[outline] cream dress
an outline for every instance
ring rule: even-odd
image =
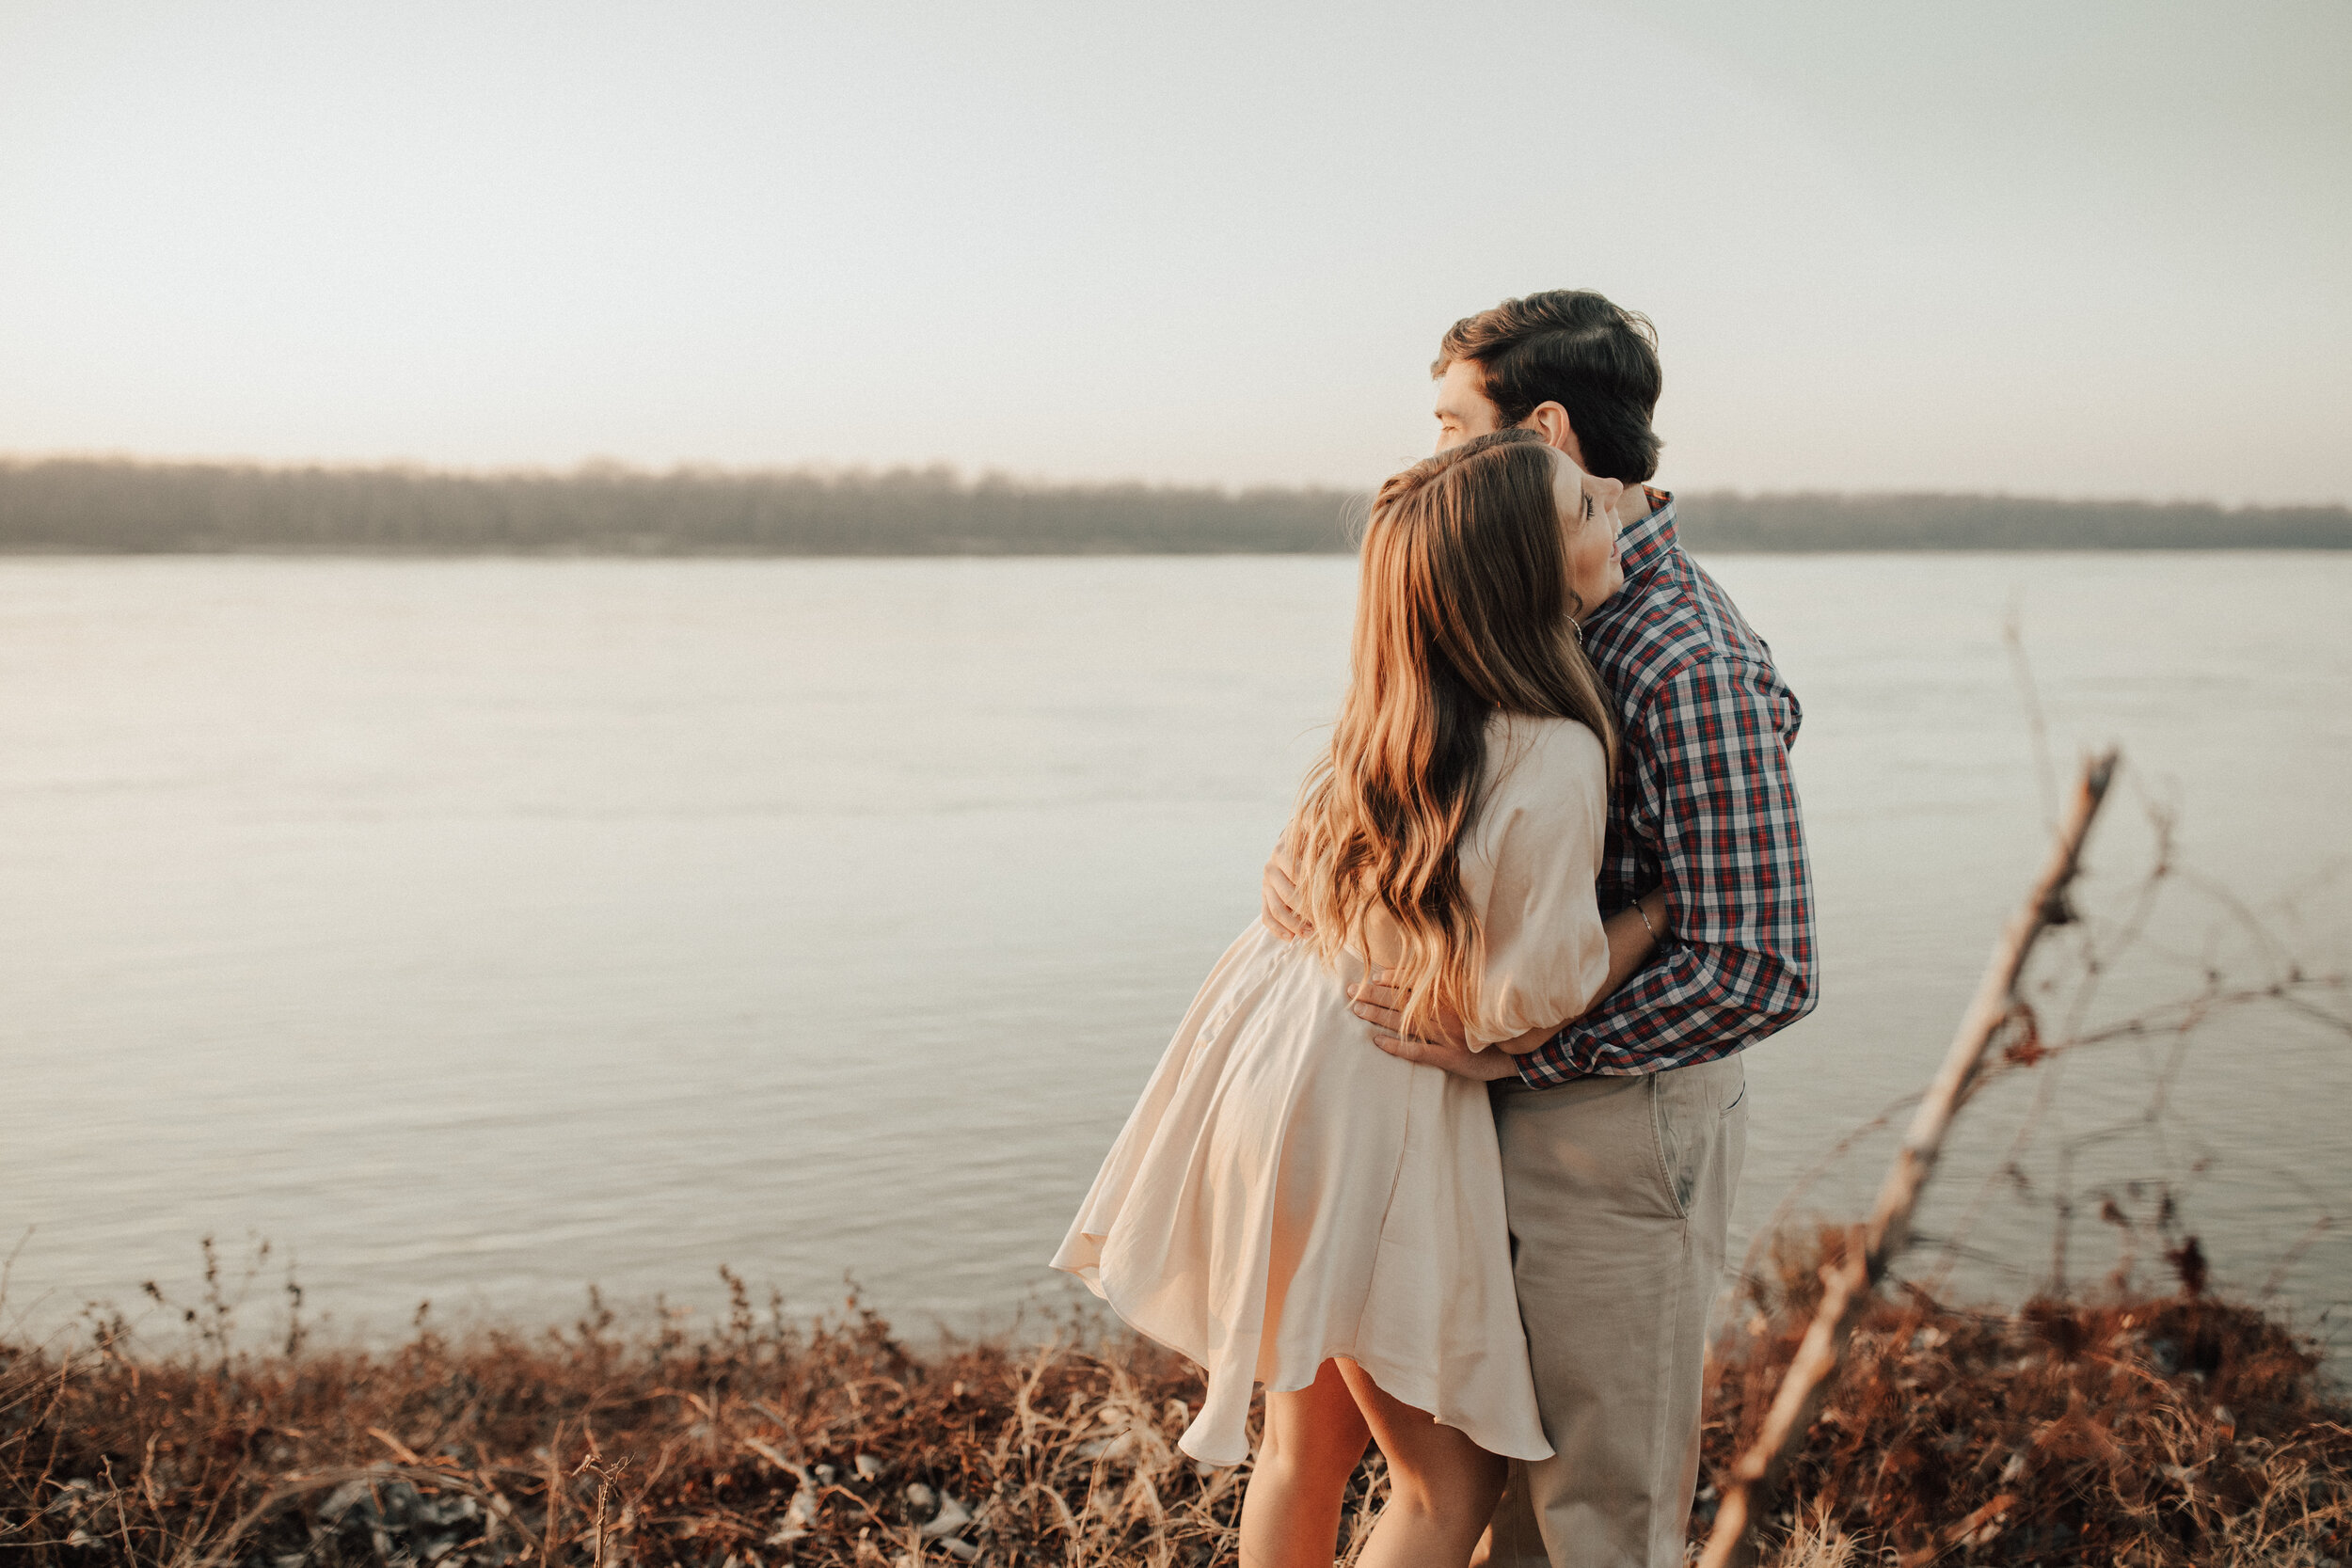
[[[1197,1460],[1228,1466],[1248,1457],[1246,1420],[1254,1381],[1281,1391],[1308,1387],[1327,1358],[1352,1357],[1390,1394],[1506,1457],[1548,1458],[1514,1290],[1500,1157],[1486,1085],[1379,1051],[1343,989],[1363,973],[1352,959],[1342,974],[1255,922],[1224,954],[1202,986],[1092,1186],[1053,1265],[1078,1275],[1131,1326],[1193,1358],[1207,1370],[1207,1398],[1179,1446]],[[1605,823],[1605,753],[1591,731],[1572,721],[1498,715],[1487,726],[1488,784],[1458,856],[1463,891],[1484,926],[1488,954],[1471,1042],[1482,1047],[1579,1014],[1606,980],[1609,954],[1594,895]]]

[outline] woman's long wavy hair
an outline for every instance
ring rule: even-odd
[[[1475,438],[1393,476],[1379,490],[1363,538],[1350,679],[1327,755],[1308,775],[1293,831],[1299,893],[1325,959],[1374,955],[1375,928],[1392,927],[1389,982],[1405,990],[1407,1032],[1437,1004],[1476,1020],[1485,937],[1465,901],[1456,855],[1476,811],[1487,769],[1486,721],[1498,711],[1578,721],[1601,738],[1613,778],[1617,740],[1608,700],[1572,623],[1565,545],[1554,490],[1557,456],[1531,431],[1514,429]]]

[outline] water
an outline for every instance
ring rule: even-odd
[[[1257,873],[1343,679],[1354,566],[1342,559],[819,562],[176,561],[0,561],[0,1248],[21,1242],[5,1309],[28,1327],[55,1327],[92,1298],[137,1307],[143,1280],[186,1297],[207,1233],[235,1259],[265,1237],[310,1293],[347,1331],[393,1332],[428,1297],[437,1316],[568,1322],[592,1280],[620,1302],[713,1300],[722,1261],[805,1312],[837,1303],[846,1273],[903,1324],[1003,1325],[1024,1301],[1067,1299],[1042,1263],[1201,973],[1254,909]],[[1749,1055],[1754,1140],[1740,1224],[1751,1227],[1837,1137],[1929,1076],[1990,942],[2042,851],[2034,745],[1999,634],[2019,610],[2061,767],[2090,741],[2122,740],[2134,768],[2095,851],[2090,906],[2119,911],[2149,849],[2141,795],[2177,806],[2184,860],[2252,904],[2325,968],[2351,950],[2340,863],[2352,766],[2352,557],[2319,555],[1722,557],[1709,562],[1772,641],[1808,714],[1796,759],[1819,878],[1825,999],[1817,1016]],[[2217,1023],[2198,1037],[2160,1125],[2081,1145],[2074,1176],[2143,1215],[2169,1177],[2228,1277],[2256,1289],[2352,1184],[2352,1049],[2278,1012]],[[2024,1168],[2045,1194],[2066,1143],[2146,1106],[2161,1050],[2145,1042],[2072,1063]],[[2018,1290],[2050,1266],[2050,1212],[2002,1192],[1972,1231],[1963,1285]],[[2155,927],[2165,950],[2120,971],[2109,1013],[2192,985],[2214,919],[2184,885]],[[1983,1096],[1927,1220],[1944,1231],[2006,1152],[2031,1083]],[[2280,1276],[2305,1323],[2352,1295],[2352,1236],[2324,1233]],[[1809,1202],[1851,1214],[1876,1183],[1883,1140],[1832,1169]],[[2112,1263],[2119,1231],[2085,1218],[2069,1266],[2080,1277]],[[2220,939],[2216,961],[2244,969],[2245,942]]]

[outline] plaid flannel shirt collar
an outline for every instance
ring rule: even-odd
[[[1647,515],[1622,532],[1619,542],[1620,563],[1629,587],[1654,567],[1677,543],[1675,497],[1670,493],[1645,486],[1651,509]],[[1611,608],[1627,604],[1630,597],[1622,590],[1613,597]]]

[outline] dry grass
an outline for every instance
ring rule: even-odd
[[[1016,1356],[991,1347],[964,1348],[918,1363],[870,1316],[811,1330],[752,1323],[746,1311],[728,1331],[689,1345],[675,1328],[643,1339],[615,1338],[602,1320],[532,1340],[494,1334],[454,1344],[426,1331],[388,1356],[330,1350],[290,1356],[138,1360],[103,1340],[73,1356],[8,1355],[0,1414],[7,1540],[40,1561],[78,1560],[77,1544],[137,1562],[372,1562],[396,1557],[446,1561],[857,1562],[914,1556],[951,1560],[939,1537],[923,1546],[918,1484],[973,1508],[977,1517],[956,1538],[979,1543],[1099,1541],[1108,1549],[1145,1530],[1186,1538],[1185,1502],[1213,1529],[1215,1497],[1162,1498],[1136,1481],[1164,1446],[1165,1403],[1185,1386],[1181,1370],[1146,1354]],[[1094,1436],[1117,1437],[1120,1450],[1082,1451]]]
[[[119,1321],[99,1322],[72,1349],[0,1346],[0,1547],[20,1563],[331,1568],[343,1564],[679,1563],[704,1568],[951,1562],[1178,1565],[1232,1562],[1243,1471],[1200,1472],[1172,1448],[1201,1390],[1187,1364],[1134,1340],[962,1344],[913,1354],[869,1312],[810,1327],[755,1310],[739,1284],[726,1318],[623,1336],[601,1311],[562,1333],[448,1339],[424,1328],[391,1353],[279,1346],[263,1354],[237,1351],[218,1296],[192,1315],[192,1337],[176,1354],[135,1354]],[[2260,1313],[2188,1292],[2096,1303],[2039,1302],[2015,1318],[1953,1312],[1916,1296],[1876,1307],[1792,1476],[1800,1510],[1780,1521],[1779,1568],[1854,1568],[1883,1562],[2299,1565],[2352,1560],[2352,1426],[2319,1386],[2313,1351]],[[1804,1314],[1815,1252],[1789,1254],[1715,1367],[1708,1455],[1719,1465],[1776,1382]],[[1357,1478],[1348,1507],[1350,1546],[1362,1540],[1385,1491],[1376,1456]]]
[[[734,1310],[695,1338],[673,1321],[650,1335],[620,1336],[601,1310],[564,1333],[447,1339],[426,1329],[389,1354],[317,1348],[239,1354],[217,1309],[198,1308],[188,1351],[169,1357],[136,1354],[116,1321],[71,1351],[0,1346],[0,1545],[22,1562],[297,1565],[543,1562],[765,1565],[927,1562],[1188,1564],[1232,1560],[1242,1472],[1200,1472],[1172,1447],[1200,1396],[1200,1379],[1180,1358],[1130,1340],[1087,1343],[1072,1333],[1042,1348],[971,1343],[914,1355],[868,1311],[813,1327],[757,1313],[733,1276]],[[1358,1534],[1370,1521],[1376,1465],[1359,1478],[1349,1514]]]

